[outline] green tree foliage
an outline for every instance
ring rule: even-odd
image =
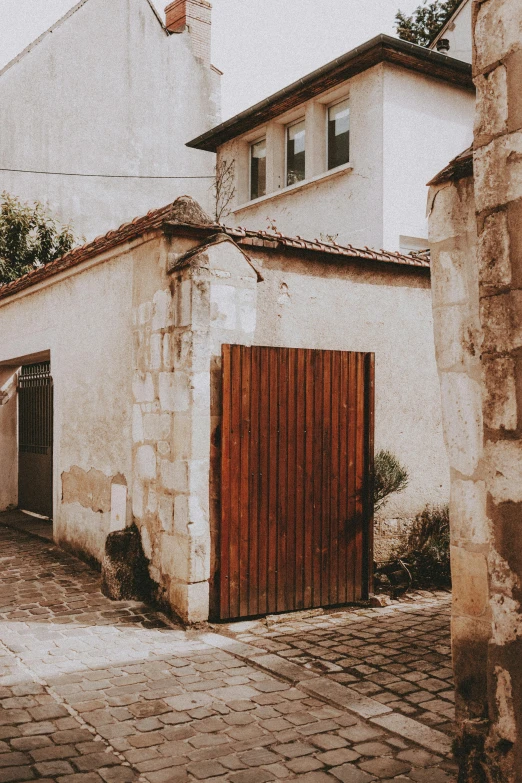
[[[374,466],[374,505],[376,510],[381,508],[390,494],[400,492],[404,490],[408,484],[409,480],[409,475],[406,469],[401,465],[396,457],[389,451],[381,450],[375,455]]]
[[[427,47],[463,0],[423,0],[423,4],[418,6],[410,17],[399,10],[396,15],[396,30],[399,38],[421,46]]]
[[[29,204],[23,203],[16,197],[4,192],[1,197],[0,206],[0,285],[13,281],[32,270],[51,262],[65,254],[77,243],[70,226],[59,227],[55,220],[40,203]]]

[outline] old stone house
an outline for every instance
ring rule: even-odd
[[[211,211],[211,189],[214,166],[213,157],[185,148],[186,140],[215,124],[220,119],[220,75],[210,62],[211,33],[210,4],[203,0],[175,0],[166,9],[166,19],[161,19],[149,0],[81,0],[59,21],[0,71],[0,188],[24,199],[44,202],[62,221],[71,223],[77,235],[90,239],[187,191]]]
[[[270,225],[286,234],[337,239],[340,243],[407,252],[427,249],[426,184],[445,163],[472,142],[474,94],[470,63],[382,34],[189,142],[189,147],[218,154],[218,164],[234,168],[234,182],[229,191],[231,220],[252,230]]]
[[[370,479],[374,437],[377,448],[391,448],[411,469],[411,486],[401,499],[401,513],[413,515],[424,502],[439,502],[447,496],[447,467],[440,424],[440,406],[432,338],[429,265],[425,258],[294,239],[284,235],[215,225],[187,197],[130,223],[0,289],[0,434],[0,509],[18,505],[37,513],[50,506],[56,541],[100,563],[108,534],[136,522],[159,597],[187,621],[220,616],[239,616],[357,600],[370,590],[373,536]]]
[[[487,780],[519,783],[522,779],[522,624],[521,585],[522,575],[521,500],[522,453],[521,448],[520,350],[522,346],[520,295],[522,232],[522,102],[519,83],[522,66],[522,7],[517,0],[476,0],[472,3],[474,30],[474,75],[477,97],[474,145],[456,158],[432,180],[428,203],[433,272],[433,302],[437,358],[441,387],[444,430],[451,471],[451,553],[454,596],[452,626],[453,659],[455,670],[459,761],[463,783]]]

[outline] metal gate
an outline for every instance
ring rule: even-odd
[[[19,508],[51,518],[53,513],[52,492],[53,403],[53,387],[49,361],[22,367],[18,384],[19,428]]]
[[[371,586],[373,551],[373,514],[372,491],[374,407],[374,355],[332,351],[223,345],[222,354],[221,524],[219,533],[217,585],[221,620],[348,603],[366,598]]]

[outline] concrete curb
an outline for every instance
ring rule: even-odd
[[[264,650],[216,633],[204,633],[197,636],[200,640],[209,645],[227,652],[257,668],[267,672],[277,678],[290,682],[309,694],[331,705],[347,711],[402,738],[406,739],[431,751],[446,756],[450,754],[452,745],[451,738],[439,731],[401,714],[382,704],[324,676],[313,673],[275,654],[269,654]]]

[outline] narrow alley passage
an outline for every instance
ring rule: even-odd
[[[35,780],[68,783],[124,783],[137,780],[153,783],[196,781],[229,781],[241,783],[299,779],[311,783],[368,783],[372,781],[416,781],[420,783],[448,783],[454,780],[453,762],[332,704],[272,675],[211,644],[213,634],[176,628],[143,604],[132,602],[111,602],[100,593],[99,574],[50,543],[0,525],[0,783]]]

